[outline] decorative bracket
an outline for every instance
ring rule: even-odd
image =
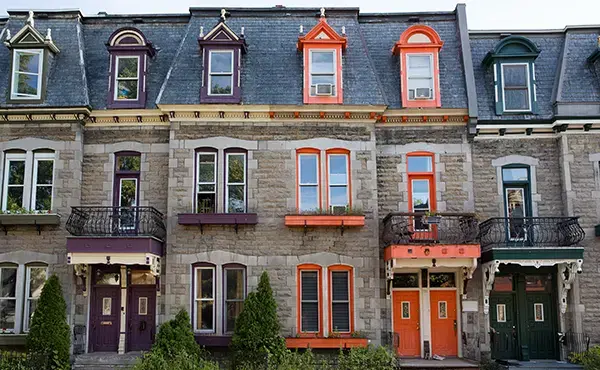
[[[83,287],[82,289],[84,298],[85,297],[87,297],[87,279],[88,265],[86,264],[78,264],[74,265],[74,271],[75,275],[81,279]]]
[[[484,307],[483,307],[485,316],[489,313],[489,296],[492,289],[495,277],[495,274],[499,272],[500,260],[495,260],[486,263],[482,265],[483,273]]]
[[[477,267],[477,258],[473,258],[473,263],[471,266],[467,267],[463,267],[463,281],[462,294],[462,298],[465,299],[467,298],[467,289],[468,281],[473,278],[473,274],[475,271]]]
[[[391,299],[391,291],[393,280],[395,263],[395,259],[391,259],[385,262],[386,282],[386,294],[387,299]]]
[[[566,313],[567,305],[567,295],[572,286],[576,273],[581,272],[583,260],[579,259],[578,261],[567,263],[563,263],[558,266],[559,276],[559,286],[560,312],[562,316]]]
[[[149,260],[150,270],[151,274],[155,276],[160,276],[161,272],[161,262],[159,257],[149,257],[150,261]]]

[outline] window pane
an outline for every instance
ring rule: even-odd
[[[131,273],[131,284],[134,285],[155,285],[156,283],[156,277],[148,270],[132,270]]]
[[[225,331],[230,332],[234,331],[235,327],[235,321],[241,312],[243,308],[243,301],[237,301],[233,302],[227,302],[226,307],[226,327]]]
[[[496,276],[494,281],[493,288],[494,291],[501,291],[508,292],[513,291],[513,281],[512,276]]]
[[[1,283],[0,292],[0,297],[3,298],[12,297],[16,297],[16,288],[17,268],[0,268],[0,280],[1,278],[0,285]]]
[[[319,315],[318,308],[318,302],[303,302],[301,310],[302,310],[301,327],[302,325],[301,332],[317,332],[318,330]]]
[[[25,165],[25,161],[15,161],[9,161],[9,166],[8,185],[20,185],[24,184]]]
[[[27,318],[26,329],[28,331],[31,326],[31,321],[35,312],[37,305],[37,299],[30,299],[25,303],[29,305],[28,309],[29,317]]]
[[[318,301],[318,271],[303,271],[301,274],[301,284],[302,290],[301,295],[302,295],[301,299],[304,301],[308,300],[311,301]]]
[[[334,206],[338,206],[340,205],[344,206],[348,205],[348,200],[347,187],[345,186],[336,186],[334,187],[330,187],[330,205]]]
[[[211,65],[211,73],[232,73],[233,53],[229,52],[210,52],[211,59],[210,63]]]
[[[46,267],[30,267],[29,270],[29,289],[28,296],[35,299],[39,298],[40,294],[45,282],[47,277],[46,272],[47,271]]]
[[[511,87],[527,87],[527,65],[503,65],[504,86]]]
[[[15,320],[16,304],[16,300],[0,300],[0,327],[4,329],[10,330],[14,329]]]
[[[28,53],[22,52],[18,52],[18,71],[23,72],[33,73],[37,74],[39,72],[40,54],[35,53],[35,54]]]
[[[528,275],[525,277],[526,287],[526,291],[546,291],[551,284],[552,280],[551,276],[547,275]]]
[[[199,298],[204,298],[213,299],[213,269],[196,269],[197,279],[197,287],[196,298],[201,299]]]
[[[432,172],[432,157],[428,156],[411,156],[407,158],[408,162],[408,172]]]
[[[347,168],[346,170],[348,156],[344,155],[329,155],[329,180],[330,184],[335,185],[343,185],[347,184]]]
[[[503,174],[503,180],[506,181],[528,181],[528,170],[525,168],[506,168],[502,170]]]
[[[506,189],[506,195],[507,199],[506,199],[508,210],[508,217],[515,218],[521,218],[526,216],[525,209],[524,189],[520,188],[516,188],[514,189]]]
[[[317,210],[319,208],[318,195],[318,191],[317,186],[300,186],[300,210],[303,211]]]
[[[330,84],[335,86],[335,79],[334,75],[312,75],[311,82],[312,85],[321,84]],[[315,88],[313,85],[313,89]],[[314,90],[315,92],[316,94],[316,90]]]
[[[226,299],[244,299],[244,285],[245,287],[244,270],[242,269],[226,269],[226,276],[227,286],[226,295]]]
[[[312,66],[311,73],[334,73],[334,52],[316,52],[314,51],[311,53],[312,57]]]
[[[118,82],[117,95],[117,99],[128,100],[136,100],[138,91],[138,80],[124,80]]]
[[[418,288],[419,286],[418,274],[407,274],[395,273],[393,277],[393,281],[392,283],[394,288]]]
[[[349,273],[346,271],[334,271],[330,274],[332,274],[332,301],[349,301],[349,283],[348,281],[349,277]]]
[[[231,94],[232,90],[232,75],[214,75],[210,77],[211,83],[211,89],[210,94],[220,94],[222,95]]]
[[[197,330],[213,330],[213,301],[197,301],[196,304],[197,326]]]
[[[130,207],[136,205],[137,187],[137,180],[133,179],[122,179],[120,185],[120,207]]]
[[[300,155],[299,159],[300,163],[300,184],[317,184],[317,177],[318,179],[317,172],[318,167],[317,164],[317,155]]]
[[[199,170],[198,181],[202,183],[206,182],[210,183],[214,182],[215,178],[215,167],[214,163],[200,163],[199,166]]]
[[[97,270],[97,271],[94,277],[95,281],[97,285],[119,285],[120,273],[117,271],[105,271]]]
[[[140,172],[141,158],[140,156],[118,156],[117,159],[117,170],[120,171],[131,171]]]
[[[198,186],[198,192],[214,192],[215,190],[215,185],[213,184],[201,184],[199,185]]]
[[[197,196],[197,202],[196,209],[197,213],[215,213],[216,209],[215,208],[215,193],[210,194],[202,193],[198,193]]]
[[[345,332],[350,332],[349,303],[332,303],[332,325],[334,331]]]
[[[22,185],[17,187],[9,187],[7,193],[7,210],[11,210],[14,211],[18,209],[23,207],[23,195],[24,189]]]
[[[429,180],[412,180],[412,195],[413,207],[414,211],[426,211],[430,209],[429,200]]]
[[[228,155],[228,182],[233,183],[244,183],[245,161],[245,156],[242,154],[238,155]]]
[[[137,78],[138,74],[138,58],[118,58],[118,78]]]
[[[37,95],[38,91],[37,86],[38,88],[38,81],[39,75],[33,75],[17,73],[16,75],[17,79],[17,93],[20,94],[33,95]]]
[[[456,287],[455,277],[455,273],[432,273],[429,275],[430,281],[430,287],[434,288],[439,287],[444,287],[442,288],[451,287]]]
[[[53,179],[52,174],[53,176],[53,160],[37,160],[37,184],[47,184],[51,185]]]
[[[245,185],[228,185],[228,213],[243,213],[245,210]]]
[[[527,89],[512,89],[510,90],[505,90],[504,98],[505,100],[505,110],[529,110],[529,94]]]
[[[44,210],[51,210],[52,194],[52,186],[38,186],[36,187],[35,210],[39,211]]]
[[[408,58],[408,63],[409,77],[432,77],[431,68],[431,57],[427,55],[410,55]]]

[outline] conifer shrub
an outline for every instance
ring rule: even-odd
[[[356,347],[346,351],[341,350],[338,359],[338,365],[337,369],[342,370],[392,370],[396,369],[396,357],[384,347],[380,346],[373,346],[369,345],[368,347]]]

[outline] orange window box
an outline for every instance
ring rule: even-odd
[[[367,347],[369,340],[366,338],[286,338],[286,344],[287,348],[300,348],[323,349],[353,348],[356,347]]]
[[[299,227],[310,226],[333,226],[356,227],[362,227],[365,223],[365,215],[285,215],[285,225],[294,227],[295,226]]]

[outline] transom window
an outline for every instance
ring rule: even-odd
[[[14,50],[13,57],[13,73],[11,95],[12,99],[41,99],[43,57],[44,49],[39,50]]]
[[[216,213],[216,173],[217,169],[216,164],[216,153],[206,152],[197,152],[197,190],[196,211],[199,213]]]
[[[219,51],[211,50],[209,55],[209,95],[232,95],[234,60],[234,54],[233,50]]]
[[[17,212],[25,210],[31,210],[41,212],[46,212],[52,209],[53,180],[54,160],[54,153],[50,152],[36,152],[31,156],[24,152],[17,153],[5,153],[5,167],[3,179],[2,200],[2,210],[5,211]]]
[[[408,100],[430,100],[434,98],[434,86],[433,63],[433,54],[408,54],[407,59]]]
[[[226,200],[227,213],[242,213],[246,211],[246,153],[226,153],[226,159],[227,163],[226,168]]]
[[[299,176],[299,211],[313,211],[320,208],[319,193],[319,153],[298,154]]]
[[[194,298],[195,302],[194,329],[201,332],[215,332],[215,267],[196,267],[194,276],[195,294]]]
[[[336,70],[335,51],[333,50],[310,50],[310,96],[336,96],[336,88],[335,83],[336,79],[335,68]]]
[[[128,56],[126,57],[116,57],[116,67],[115,100],[138,100],[139,88],[139,65],[140,61],[139,56]]]
[[[348,154],[328,154],[329,186],[329,191],[328,195],[329,199],[329,203],[332,213],[336,214],[345,212],[349,206],[349,188],[348,165],[349,158]]]
[[[531,111],[529,72],[529,63],[512,63],[510,64],[501,64],[502,74],[502,83],[504,110],[508,112],[513,111]]]

